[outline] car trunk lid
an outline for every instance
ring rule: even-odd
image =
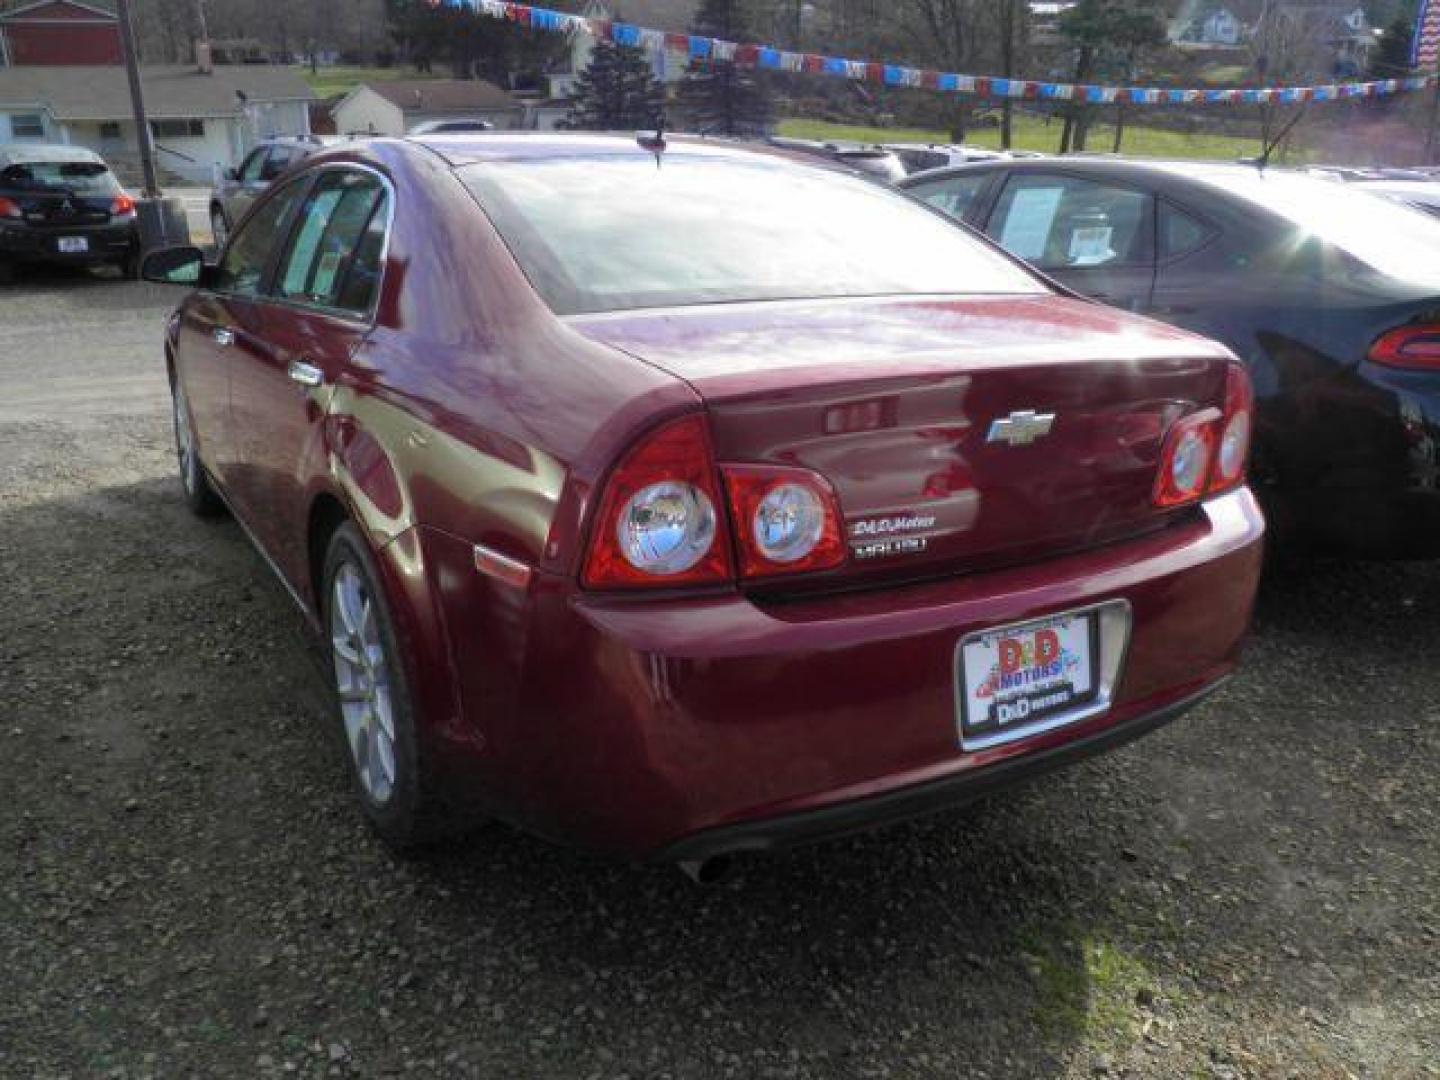
[[[1104,543],[1162,526],[1167,517],[1152,506],[1151,495],[1165,432],[1177,418],[1200,407],[1223,405],[1227,355],[1222,346],[1080,300],[1050,296],[733,305],[572,318],[574,328],[687,380],[706,402],[719,461],[800,465],[820,472],[835,486],[852,556],[846,568],[820,577],[895,577],[982,567]]]

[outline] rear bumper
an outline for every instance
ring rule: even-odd
[[[561,579],[539,578],[518,610],[501,612],[489,583],[451,593],[444,611],[462,691],[464,717],[436,732],[436,757],[495,814],[553,839],[629,858],[690,858],[739,847],[778,846],[946,805],[1138,735],[1180,712],[1234,670],[1248,626],[1260,567],[1264,523],[1251,493],[1246,488],[1212,500],[1184,519],[1148,536],[1038,563],[871,591],[764,604],[734,592],[672,600],[588,596]],[[1132,618],[1129,641],[1109,709],[1070,724],[979,749],[962,749],[957,728],[956,647],[972,631],[1113,601],[1128,603]],[[462,581],[467,567],[434,565],[439,580]]]
[[[1219,689],[1228,680],[1220,679],[1167,705],[1111,725],[1091,735],[1005,761],[1000,764],[877,795],[807,811],[746,822],[693,834],[659,851],[653,860],[663,862],[699,861],[722,855],[776,850],[871,829],[964,805],[988,794],[1122,746],[1173,721]]]
[[[53,227],[37,227],[24,224],[0,224],[0,257],[11,261],[40,262],[68,265],[86,265],[119,261],[131,253],[138,244],[138,232],[134,221],[99,226],[81,225],[73,228]],[[60,252],[59,245],[60,238],[84,238],[88,250],[78,253]]]

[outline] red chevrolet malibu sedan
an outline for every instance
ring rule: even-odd
[[[618,855],[698,863],[739,851],[769,849],[957,804],[997,785],[1112,747],[1169,721],[1212,691],[1236,666],[1259,574],[1263,523],[1245,479],[1252,399],[1246,374],[1221,345],[1062,294],[996,248],[908,197],[862,179],[770,153],[688,141],[494,133],[356,144],[310,157],[252,207],[213,266],[191,248],[152,253],[147,275],[197,285],[170,320],[165,342],[181,478],[197,513],[229,508],[320,633],[332,657],[338,716],[361,809],[384,840],[407,846],[456,814],[482,812],[554,839]]]

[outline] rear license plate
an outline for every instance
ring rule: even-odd
[[[1087,715],[1100,694],[1100,611],[1092,609],[996,628],[970,635],[960,646],[958,679],[961,742],[973,746],[1003,741],[1047,720],[1047,728]]]
[[[88,237],[62,237],[57,240],[58,252],[66,254],[86,253],[89,249]]]

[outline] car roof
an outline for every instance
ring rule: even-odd
[[[453,167],[492,161],[517,161],[575,159],[631,156],[653,159],[656,151],[641,144],[641,138],[650,133],[642,131],[633,134],[495,130],[488,132],[438,132],[405,137],[404,142],[425,148],[438,155]],[[845,172],[829,157],[820,157],[802,150],[759,143],[747,143],[665,132],[666,152],[682,153],[686,156],[749,161],[761,158],[791,163],[810,168],[829,168]]]
[[[43,163],[56,163],[77,162],[106,164],[96,152],[80,147],[56,144],[12,143],[0,145],[0,168],[7,168],[16,165]]]

